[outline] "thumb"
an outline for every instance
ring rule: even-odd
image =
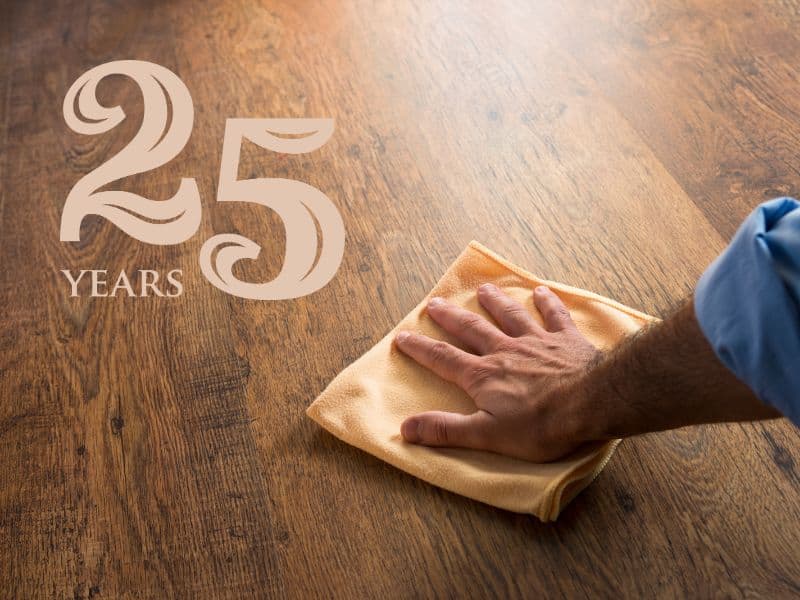
[[[488,427],[491,422],[491,415],[482,410],[468,415],[457,413],[433,411],[413,416],[405,420],[401,426],[401,434],[407,442],[429,446],[446,447],[460,447],[476,449],[485,449],[488,442]]]

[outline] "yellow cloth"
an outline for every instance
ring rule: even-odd
[[[536,515],[543,521],[555,520],[564,506],[592,481],[605,465],[620,440],[589,445],[556,462],[538,464],[483,451],[424,447],[403,442],[399,427],[405,418],[424,411],[437,410],[470,413],[477,410],[471,398],[453,384],[445,382],[397,350],[392,343],[398,330],[411,330],[454,343],[453,339],[439,329],[425,312],[428,299],[435,295],[490,318],[477,301],[477,287],[490,281],[521,303],[541,322],[532,300],[532,289],[541,284],[547,285],[562,299],[580,331],[599,348],[608,348],[654,318],[595,294],[558,283],[542,280],[503,259],[474,240],[451,266],[426,298],[385,337],[337,376],[306,411],[309,416],[337,437],[421,479],[456,493],[508,510]]]

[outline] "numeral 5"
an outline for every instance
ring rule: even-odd
[[[302,182],[279,178],[237,179],[241,144],[245,137],[261,147],[277,152],[296,154],[311,152],[325,144],[333,132],[334,125],[332,119],[228,119],[226,124],[217,197],[218,202],[253,202],[275,210],[284,222],[286,238],[285,261],[277,277],[268,283],[254,284],[238,280],[232,273],[233,264],[240,259],[256,259],[261,248],[249,239],[236,234],[219,234],[206,241],[200,252],[201,270],[210,283],[230,294],[249,299],[288,299],[310,294],[325,285],[336,274],[343,255],[345,235],[344,224],[336,207],[320,190]],[[315,265],[318,244],[316,220],[322,234],[322,247]],[[281,138],[274,134],[307,134],[300,138]],[[216,249],[216,263],[211,260]]]

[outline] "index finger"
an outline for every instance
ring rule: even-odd
[[[440,377],[465,389],[465,374],[474,366],[478,359],[476,356],[440,340],[435,340],[426,336],[406,331],[402,331],[394,338],[398,349]]]
[[[444,299],[436,297],[429,302],[427,310],[432,319],[447,332],[480,354],[486,354],[499,345],[507,336],[495,325],[476,313],[452,304],[447,303]]]

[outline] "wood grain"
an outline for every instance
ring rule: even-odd
[[[799,432],[784,421],[694,428],[627,440],[602,475],[551,525],[491,508],[434,488],[334,439],[303,416],[305,408],[336,373],[371,346],[422,297],[469,240],[474,238],[542,276],[598,291],[653,314],[662,314],[691,292],[697,278],[755,204],[771,196],[797,193],[800,135],[798,4],[787,0],[554,2],[244,2],[48,2],[2,3],[0,26],[0,299],[0,596],[12,598],[509,597],[790,597],[800,594]],[[158,199],[172,195],[180,177],[196,177],[204,203],[201,230],[185,244],[163,247],[140,244],[98,217],[84,220],[81,243],[59,243],[57,230],[65,197],[75,181],[127,144],[142,120],[140,94],[130,81],[113,77],[99,86],[102,101],[123,106],[129,118],[108,135],[77,136],[62,122],[61,101],[72,80],[94,65],[124,57],[158,62],[178,74],[193,94],[195,129],[185,151],[164,167],[120,181],[118,187]],[[278,155],[244,145],[240,177],[286,177],[311,183],[332,198],[344,217],[349,238],[338,277],[312,296],[285,302],[253,302],[227,296],[203,281],[197,259],[201,243],[215,233],[237,232],[261,243],[262,256],[239,270],[251,282],[270,279],[282,260],[283,234],[279,220],[262,208],[213,203],[226,117],[322,117],[336,119],[336,134],[322,149],[305,156]],[[177,298],[71,298],[61,268],[184,270],[185,293]]]

